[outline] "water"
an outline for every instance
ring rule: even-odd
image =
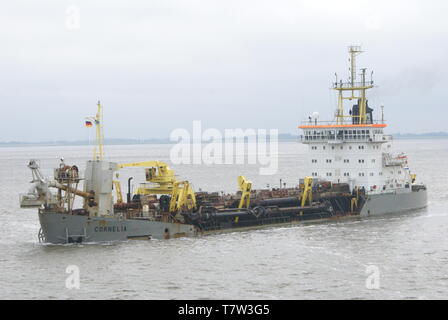
[[[91,152],[90,146],[0,148],[0,236],[0,298],[41,299],[307,299],[448,299],[448,210],[447,175],[448,140],[435,140],[395,141],[395,148],[409,154],[411,168],[429,188],[429,208],[404,214],[285,228],[272,228],[263,230],[216,235],[200,238],[173,239],[166,241],[132,241],[119,243],[72,245],[44,245],[37,242],[39,226],[35,210],[18,209],[18,194],[29,189],[30,172],[26,165],[30,157],[40,159],[45,175],[50,176],[62,155],[68,164],[79,164],[82,169]],[[305,147],[295,143],[281,143],[278,174],[271,176],[258,176],[259,166],[172,166],[180,177],[191,180],[196,190],[237,191],[236,176],[243,174],[252,179],[255,188],[278,186],[280,177],[291,187],[303,175]],[[119,162],[151,160],[169,161],[170,145],[140,145],[136,146],[106,146],[108,159]],[[66,267],[73,264],[80,268],[80,289],[66,289]],[[372,265],[379,269],[380,289],[374,290],[366,288],[367,267]],[[125,193],[127,176],[132,175],[137,180],[144,180],[143,168],[123,169],[120,177]]]

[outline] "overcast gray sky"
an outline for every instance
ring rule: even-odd
[[[448,75],[448,2],[444,1],[290,0],[265,1],[261,0],[155,0],[133,1],[41,1],[3,1],[0,12],[0,87],[2,124],[0,128],[0,141],[17,140],[22,141],[87,139],[89,130],[83,127],[84,117],[95,113],[97,99],[103,102],[105,114],[105,135],[110,138],[165,138],[176,128],[191,129],[193,120],[202,120],[205,128],[278,128],[280,132],[295,133],[299,122],[314,111],[319,111],[322,120],[331,118],[336,104],[336,94],[329,89],[335,72],[346,77],[348,73],[347,45],[359,44],[367,51],[358,58],[358,66],[373,68],[377,87],[371,98],[370,105],[377,109],[383,102],[390,132],[417,132],[446,131]],[[71,20],[76,14],[79,9],[79,24]]]

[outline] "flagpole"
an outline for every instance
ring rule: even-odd
[[[96,131],[96,141],[93,150],[93,160],[102,160],[103,158],[104,153],[103,144],[103,137],[102,114],[102,107],[100,103],[100,101],[98,101],[97,106],[98,107],[97,112],[95,117],[87,117],[86,120],[86,126],[88,127],[92,127],[92,121],[95,125]],[[89,146],[90,144],[90,130],[89,133],[89,137],[88,135],[89,142]]]

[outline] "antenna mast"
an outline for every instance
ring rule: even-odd
[[[350,81],[352,87],[356,86],[355,85],[356,75],[356,56],[363,52],[360,46],[350,46],[349,49],[350,58],[351,66],[350,70],[351,74]]]
[[[102,107],[100,103],[100,101],[98,101],[97,106],[97,112],[95,117],[91,117],[87,118],[95,123],[96,133],[96,141],[93,152],[93,160],[103,160],[104,151],[103,144],[103,130],[102,119],[103,121]]]
[[[358,83],[356,81],[356,56],[363,52],[360,46],[350,46],[348,49],[350,57],[350,77],[349,81],[344,83],[341,79],[339,83],[335,81],[333,88],[339,92],[338,103],[338,108],[336,114],[336,123],[340,125],[344,124],[344,117],[352,118],[354,123],[363,124],[367,123],[367,107],[366,90],[374,87],[372,78],[369,85],[365,80],[366,69],[361,70],[362,81]],[[359,110],[359,114],[346,116],[344,114],[344,100],[353,100],[357,98]],[[343,92],[346,91],[351,92],[351,96],[344,97]],[[355,92],[359,92],[356,97]]]

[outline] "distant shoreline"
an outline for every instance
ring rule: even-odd
[[[15,147],[38,146],[75,146],[92,145],[95,141],[69,141],[62,140],[58,141],[27,142],[12,141],[8,142],[0,142],[0,147]],[[157,144],[175,144],[176,142],[171,141],[168,139],[105,139],[105,145],[134,145]],[[436,133],[414,134],[402,134],[398,133],[392,135],[395,140],[429,139],[448,139],[448,133],[444,132],[434,132]],[[299,135],[285,134],[279,134],[279,142],[299,142]]]

